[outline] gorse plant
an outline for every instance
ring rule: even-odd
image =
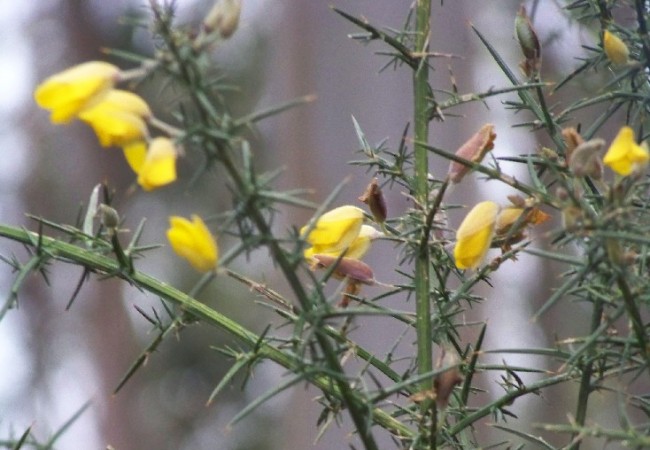
[[[523,7],[512,16],[523,59],[519,68],[510,68],[483,30],[472,29],[511,85],[466,95],[432,86],[429,71],[436,66],[430,0],[413,2],[403,30],[385,28],[337,8],[333,11],[362,32],[352,37],[363,42],[381,41],[394,68],[412,72],[413,116],[396,148],[370,144],[357,120],[353,120],[362,156],[351,163],[373,175],[358,205],[340,204],[337,187],[321,205],[314,205],[299,192],[274,189],[275,173],[258,173],[254,160],[257,151],[244,136],[259,121],[313,99],[308,97],[235,118],[224,98],[228,89],[210,67],[208,54],[238,30],[240,0],[218,0],[197,29],[175,26],[173,7],[150,1],[152,39],[158,44],[152,57],[114,52],[139,65],[129,71],[101,61],[86,62],[47,78],[34,91],[38,105],[51,111],[52,124],[65,124],[77,119],[91,126],[101,146],[121,148],[139,186],[146,192],[179,182],[175,163],[190,152],[204,157],[194,179],[216,170],[225,176],[233,207],[213,221],[214,210],[202,211],[188,219],[172,215],[166,237],[173,250],[204,276],[187,294],[139,270],[139,258],[153,258],[154,247],[141,243],[142,225],[131,234],[122,233],[119,207],[111,203],[110,187],[100,185],[92,192],[83,223],[68,226],[36,217],[37,232],[0,224],[0,236],[26,245],[28,257],[2,257],[18,275],[0,314],[1,318],[18,304],[17,292],[28,275],[55,261],[82,266],[85,274],[120,279],[158,297],[173,318],[168,321],[142,313],[157,328],[158,336],[117,384],[120,390],[162,340],[196,322],[225,330],[238,344],[221,350],[232,366],[210,397],[210,402],[241,372],[256,370],[255,363],[268,359],[288,370],[283,382],[242,410],[232,421],[239,422],[264,401],[298,383],[308,383],[322,392],[319,402],[323,409],[317,426],[324,430],[340,417],[349,417],[353,431],[348,445],[355,448],[433,449],[438,448],[577,448],[598,439],[615,447],[650,448],[650,359],[648,257],[650,242],[650,207],[646,167],[650,158],[647,146],[650,59],[649,10],[645,1],[575,0],[564,5],[567,16],[599,37],[577,69],[562,80],[546,80],[542,70],[544,51],[532,20]],[[591,317],[589,328],[558,336],[549,348],[486,349],[483,342],[490,320],[467,324],[462,313],[482,299],[475,294],[479,286],[490,288],[490,275],[525,253],[559,264],[563,271],[535,318],[560,305]],[[493,124],[482,125],[456,152],[432,146],[428,127],[432,120],[449,121],[456,106],[508,94],[504,106],[526,113],[523,125],[545,138],[547,144],[507,158],[499,153],[499,138]],[[195,298],[216,277],[229,277],[249,287],[291,330],[288,337],[272,325],[259,335]],[[566,386],[575,392],[574,406],[558,415],[556,423],[520,424],[509,407],[518,398],[542,394],[554,386]],[[447,220],[450,187],[476,175],[509,186],[510,197],[481,200],[469,206],[460,225]],[[143,98],[125,88],[125,81],[145,82],[155,75],[175,89],[174,124],[161,121]],[[262,282],[259,274],[241,274],[228,267],[235,258],[264,247],[291,289],[285,296]],[[372,329],[375,315],[406,329],[399,342],[381,352],[372,352],[356,342],[350,323],[363,318],[364,328]],[[375,279],[372,260],[361,260],[375,240],[390,241],[399,250],[393,263],[402,283],[386,286]],[[597,70],[608,79],[594,94],[564,107],[550,106],[548,95],[568,89],[573,81],[592,77]],[[275,230],[273,218],[293,207],[313,207],[313,219],[290,230]],[[541,358],[540,366],[519,367],[481,362],[484,352],[524,354]],[[593,396],[611,394],[617,401],[618,423],[601,423],[591,407]],[[406,192],[413,207],[398,215],[383,198],[388,188]],[[501,443],[488,443],[478,427],[490,418],[508,437]],[[523,165],[529,178],[520,180],[500,168],[502,160]],[[432,159],[450,164],[445,179],[437,179],[428,172]],[[394,349],[412,337],[414,348],[406,360],[394,357]],[[229,249],[217,248],[217,232],[237,238]],[[501,374],[500,386],[480,383],[481,373]],[[388,306],[394,298],[414,301],[414,311]],[[37,444],[28,429],[12,448]],[[582,111],[597,105],[601,113],[588,123],[582,119]],[[530,228],[540,228],[537,245],[532,246]],[[614,20],[620,16],[636,18],[623,24]],[[604,126],[619,130],[612,140]],[[492,398],[475,395],[487,388]]]

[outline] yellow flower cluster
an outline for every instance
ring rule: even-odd
[[[329,211],[321,215],[313,226],[305,226],[301,228],[300,235],[311,246],[304,251],[304,257],[311,265],[312,269],[318,268],[329,269],[335,278],[347,280],[345,288],[339,306],[346,307],[352,297],[358,294],[362,284],[375,284],[373,270],[365,263],[360,260],[369,250],[372,240],[380,236],[380,232],[371,226],[363,224],[364,218],[364,212],[360,208],[349,205],[345,205]]]
[[[166,137],[150,138],[147,124],[154,116],[145,100],[131,92],[115,88],[122,74],[119,68],[109,63],[94,61],[80,64],[49,77],[36,88],[34,96],[38,106],[51,111],[51,121],[55,124],[65,124],[76,118],[91,126],[103,147],[121,146],[127,162],[137,175],[137,182],[146,192],[176,181],[176,168],[177,150],[172,140]],[[190,220],[175,216],[170,217],[170,228],[167,232],[168,239],[174,251],[189,262],[197,270],[205,272],[216,269],[218,257],[218,250],[216,242],[201,218],[193,215]]]
[[[526,226],[539,224],[549,220],[550,216],[544,213],[535,207],[526,206],[526,201],[521,199],[513,205],[502,208],[494,202],[490,201],[481,202],[474,206],[466,216],[457,231],[454,252],[456,267],[460,269],[475,269],[481,264],[491,246],[499,246],[505,250],[509,249],[511,244],[519,241],[525,237],[524,230]],[[518,226],[513,230],[513,226]]]
[[[42,82],[36,89],[34,95],[37,104],[45,109],[51,110],[51,121],[56,124],[65,124],[76,118],[88,124],[93,128],[101,146],[106,147],[117,146],[123,148],[128,163],[138,176],[138,183],[146,190],[152,190],[170,183],[176,180],[176,164],[177,152],[172,141],[165,137],[150,139],[146,122],[152,118],[152,113],[147,103],[140,97],[132,92],[116,89],[115,85],[120,81],[121,72],[119,68],[106,62],[90,61],[73,67],[51,76]]]

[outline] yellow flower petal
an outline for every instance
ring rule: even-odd
[[[141,97],[128,91],[116,90],[110,90],[99,103],[83,111],[79,115],[80,119],[92,126],[102,146],[123,146],[135,140],[144,140],[147,136],[147,128],[144,120],[152,115],[147,103]]]
[[[345,205],[334,209],[321,215],[318,219],[314,227],[306,238],[307,242],[311,244],[313,248],[305,250],[305,257],[308,258],[314,254],[339,254],[349,247],[361,231],[364,215],[363,211],[359,208],[349,205]],[[304,236],[308,228],[307,225],[300,230],[300,234]]]
[[[647,164],[650,156],[647,150],[635,143],[634,136],[634,131],[628,126],[622,127],[610,146],[603,160],[604,163],[621,176],[626,176],[633,172],[636,168]]]
[[[176,180],[176,163],[177,153],[173,143],[169,138],[159,137],[152,140],[148,150],[146,158],[139,172],[137,182],[147,192],[170,183]]]
[[[604,51],[608,59],[615,65],[623,65],[628,62],[629,54],[629,49],[622,39],[605,29],[603,37],[603,43]]]
[[[170,217],[170,227],[167,231],[167,237],[174,251],[180,256],[185,259],[198,271],[205,272],[215,269],[218,258],[218,248],[214,238],[202,219],[196,215],[192,215],[190,221],[182,217],[176,216]]]
[[[140,173],[145,162],[147,154],[147,143],[143,141],[137,141],[126,145],[123,148],[123,152],[127,162],[131,168],[136,174]]]
[[[459,269],[467,269],[479,267],[490,247],[495,227],[496,218],[499,211],[499,207],[496,203],[489,201],[484,201],[476,205],[467,215],[461,224],[456,234],[456,245],[454,249],[454,254],[456,265]]]
[[[119,68],[111,64],[98,61],[92,61],[75,66],[52,76],[43,81],[36,89],[34,95],[37,104],[41,107],[52,111],[51,118],[52,123],[67,123],[85,109],[95,105],[112,88],[119,73]]]

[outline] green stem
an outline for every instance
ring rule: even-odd
[[[427,54],[429,46],[430,31],[431,0],[418,0],[416,4],[415,33],[415,50],[412,54],[418,58],[418,64],[413,74],[414,108],[414,123],[415,191],[415,197],[425,211],[428,204],[429,187],[428,176],[428,151],[426,146],[422,144],[428,142],[429,126],[429,119],[428,108],[431,101],[431,93],[428,81],[429,70]],[[415,263],[416,330],[417,336],[417,366],[418,374],[430,373],[433,369],[430,291],[429,254],[428,238],[423,236],[417,252]],[[435,402],[426,401],[421,404],[422,415],[430,412],[432,417],[436,417]],[[423,391],[433,390],[433,379],[424,379],[420,386]],[[429,448],[436,449],[436,434],[431,432]],[[429,434],[424,425],[420,432]],[[428,230],[423,225],[423,233]],[[431,427],[435,429],[435,422]]]
[[[219,152],[222,163],[235,186],[236,190],[246,202],[246,213],[261,234],[275,261],[281,269],[303,310],[308,314],[313,308],[312,302],[296,272],[297,267],[287,256],[275,238],[265,216],[255,203],[257,196],[257,186],[251,185],[233,161],[226,144],[220,139],[216,139],[205,133],[204,137],[207,145],[215,147]],[[337,375],[329,380],[337,387],[343,401],[349,412],[365,448],[371,450],[378,450],[371,429],[373,408],[365,403],[359,394],[353,390],[339,361],[333,343],[317,322],[315,338],[323,354],[328,370]],[[179,76],[186,85],[191,99],[199,113],[202,124],[207,131],[213,128],[218,115],[210,101],[211,95],[202,82],[202,72],[196,65],[195,61],[184,58],[182,53],[173,37],[173,33],[168,22],[164,20],[158,7],[152,3],[152,8],[159,27],[159,31],[164,38],[171,54],[179,66]]]
[[[257,348],[257,353],[260,358],[272,360],[294,373],[304,372],[304,361],[269,344],[257,335],[231,319],[173,287],[145,273],[135,270],[131,273],[126,273],[115,259],[95,253],[90,250],[50,237],[34,233],[23,229],[0,224],[0,236],[22,243],[33,248],[39,247],[47,251],[52,258],[85,267],[94,273],[107,274],[120,278],[152,294],[177,305],[184,311],[196,318],[226,332],[251,348]],[[374,422],[393,433],[398,437],[410,440],[415,437],[412,430],[379,408],[371,408],[365,419],[371,418],[365,426],[369,427],[370,423]],[[332,396],[345,401],[339,384],[326,374],[313,374],[308,377],[310,383]],[[361,402],[356,393],[351,392],[355,405]]]
[[[588,351],[585,357],[586,362],[581,375],[575,420],[576,425],[581,427],[585,425],[589,397],[591,393],[591,380],[593,372],[593,362],[592,357],[593,351]],[[594,299],[594,309],[592,313],[591,328],[592,335],[599,327],[602,319],[603,307],[602,300]],[[572,440],[573,444],[569,447],[569,450],[578,450],[580,447],[580,440],[575,439],[576,435],[572,435]]]

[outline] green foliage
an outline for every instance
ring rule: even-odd
[[[233,417],[238,423],[263,402],[297,384],[308,383],[320,390],[321,413],[314,436],[322,434],[343,415],[351,419],[356,447],[380,449],[378,435],[389,435],[398,449],[512,448],[513,443],[528,443],[537,448],[579,448],[583,441],[594,438],[633,448],[649,447],[650,413],[647,390],[650,371],[648,255],[650,228],[648,181],[643,163],[627,177],[603,170],[600,146],[580,164],[577,160],[580,144],[605,134],[604,127],[632,126],[642,142],[648,135],[650,44],[646,22],[650,16],[645,2],[579,0],[565,4],[565,12],[576,23],[600,36],[605,28],[618,34],[629,48],[629,61],[620,68],[609,63],[601,46],[589,48],[581,65],[562,80],[546,80],[533,22],[520,10],[518,27],[524,39],[523,77],[502,58],[503,47],[491,41],[489,32],[472,27],[476,37],[511,85],[462,94],[430,85],[429,70],[436,67],[435,42],[430,42],[430,0],[416,2],[401,30],[392,30],[335,8],[335,12],[362,32],[351,37],[362,42],[381,41],[388,67],[413,72],[414,115],[394,149],[385,140],[373,146],[362,129],[363,118],[353,119],[361,156],[351,163],[377,177],[383,190],[404,189],[412,199],[412,209],[376,224],[398,250],[394,268],[403,281],[369,299],[349,271],[333,297],[325,286],[335,284],[347,262],[344,254],[324,270],[303,260],[306,233],[274,229],[274,219],[289,207],[314,209],[313,230],[323,212],[336,203],[337,187],[321,206],[305,198],[306,189],[279,191],[273,187],[280,172],[259,173],[246,133],[260,121],[314,99],[307,97],[235,118],[225,99],[232,87],[210,66],[209,51],[224,38],[175,26],[173,9],[152,1],[154,56],[127,55],[141,65],[132,73],[141,82],[159,76],[175,94],[174,125],[154,119],[148,124],[169,135],[189,153],[202,155],[202,162],[193,175],[194,180],[216,171],[224,175],[233,208],[217,217],[219,233],[236,237],[234,245],[222,253],[219,268],[206,274],[188,294],[139,270],[139,259],[152,257],[155,246],[141,244],[142,226],[126,241],[115,214],[111,226],[93,225],[99,191],[93,193],[86,217],[73,226],[36,218],[37,232],[0,224],[0,236],[24,244],[29,257],[6,256],[1,259],[17,274],[0,314],[0,319],[17,305],[19,291],[29,273],[47,274],[49,264],[68,263],[85,268],[78,287],[95,277],[120,279],[160,298],[162,307],[152,313],[138,309],[157,333],[119,382],[117,392],[167,337],[180,334],[191,323],[221,328],[236,342],[213,355],[232,364],[207,401],[211,402],[240,374],[251,375],[265,359],[288,369],[285,379]],[[507,261],[516,261],[519,254],[529,254],[561,265],[563,273],[553,291],[533,317],[537,320],[557,306],[591,313],[589,327],[558,338],[549,348],[486,349],[484,339],[490,320],[466,324],[464,312],[484,300],[475,293]],[[476,270],[459,271],[449,250],[453,242],[446,212],[458,207],[447,202],[450,179],[435,179],[427,170],[432,160],[458,163],[488,180],[506,185],[518,193],[505,208],[517,208],[520,214],[501,231],[498,218],[488,221],[490,243],[502,253]],[[546,146],[509,157],[491,155],[485,161],[465,155],[432,145],[428,138],[431,120],[452,120],[456,106],[505,95],[504,107],[522,113],[519,125],[545,137]],[[229,277],[247,287],[262,305],[276,313],[282,326],[271,324],[259,335],[195,298],[216,277]],[[517,398],[542,395],[556,386],[569,386],[576,392],[574,408],[557,416],[567,422],[535,425],[532,432],[519,426],[510,407]],[[376,353],[357,343],[349,327],[357,319],[379,315],[405,331],[392,347]],[[289,292],[283,294],[264,284],[257,274],[240,274],[228,267],[230,261],[265,247],[287,282]],[[594,76],[596,70],[607,78],[598,91],[563,108],[549,105],[548,96],[572,89],[571,84]],[[601,426],[589,406],[595,394],[612,391],[617,395],[620,427]],[[537,368],[482,363],[484,353],[530,355],[543,360]],[[533,247],[526,228],[537,225],[542,210],[556,219],[553,230],[543,236],[543,248]],[[485,443],[477,427],[491,418],[510,440],[495,444]],[[490,385],[490,400],[481,395],[480,377],[487,372],[500,375],[499,386]],[[504,161],[524,166],[530,177],[519,180],[500,168]],[[396,348],[415,335],[415,349],[406,361],[395,358]],[[415,298],[415,312],[393,308],[390,298]],[[0,444],[20,449],[32,444],[28,429],[21,438]],[[622,26],[613,21],[620,14],[633,15],[637,21]],[[589,121],[581,113],[595,106],[602,112]],[[104,188],[104,209],[112,204],[108,188]],[[522,381],[531,372],[536,381]]]

